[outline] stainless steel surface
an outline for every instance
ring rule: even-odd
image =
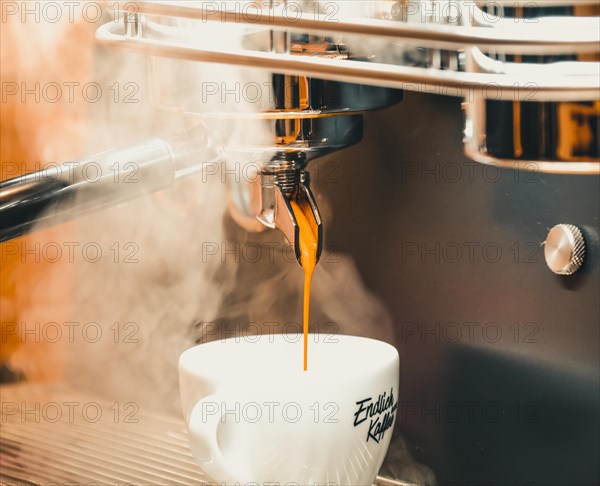
[[[466,155],[477,162],[512,169],[521,169],[537,172],[583,174],[600,174],[600,135],[598,131],[600,120],[600,105],[599,92],[587,100],[575,101],[558,101],[538,102],[535,83],[523,87],[523,93],[530,93],[521,100],[502,100],[486,99],[482,96],[475,96],[464,103],[466,119],[464,137]],[[497,60],[474,48],[467,52],[467,69],[474,72],[501,73],[510,76],[536,71],[549,78],[560,72],[584,73],[593,71],[600,72],[600,64],[591,62],[553,61],[543,58],[520,62],[521,58],[514,59],[510,62]]]
[[[133,402],[121,403],[81,393],[59,385],[0,385],[0,483],[4,486],[46,485],[51,483],[142,486],[215,484],[195,463],[190,453],[185,425],[182,419],[142,410]],[[375,486],[414,486],[410,483],[378,478]]]
[[[593,174],[600,173],[596,127],[600,116],[597,109],[600,65],[597,61],[600,33],[594,6],[563,17],[552,16],[553,8],[507,5],[500,10],[523,16],[533,15],[535,22],[518,23],[514,18],[493,17],[485,27],[465,27],[483,30],[488,40],[511,33],[522,40],[541,34],[563,42],[562,48],[551,52],[568,55],[537,61],[520,62],[522,55],[530,53],[523,45],[495,46],[463,37],[464,56],[446,58],[442,48],[458,48],[450,45],[419,43],[432,49],[428,67],[381,63],[376,44],[368,43],[379,36],[404,40],[410,29],[417,29],[423,35],[409,34],[411,40],[422,40],[425,32],[430,30],[428,40],[444,34],[444,27],[456,34],[462,27],[369,19],[337,19],[333,22],[306,12],[292,20],[274,9],[250,9],[252,14],[238,15],[235,11],[219,10],[213,5],[204,8],[183,3],[150,2],[139,8],[149,28],[144,37],[129,38],[119,34],[117,25],[104,25],[98,31],[98,38],[110,46],[153,55],[155,64],[164,55],[174,67],[177,59],[225,63],[285,73],[274,76],[293,81],[305,79],[290,74],[317,76],[327,79],[463,97],[467,119],[465,127],[465,153],[477,162],[513,169],[554,173]],[[310,32],[312,27],[321,32],[365,35],[367,58],[357,62],[353,56],[353,43],[360,47],[361,39],[352,36],[350,45],[342,47],[348,59],[317,55],[321,49],[302,49],[301,56],[295,56],[288,36],[284,48],[274,49],[272,35],[270,48],[254,44],[254,49],[206,50],[198,43],[174,34],[167,35],[169,26],[153,27],[162,18],[170,18],[170,28],[178,32],[176,18],[188,19],[198,30],[208,21],[291,29],[290,32]],[[374,2],[371,15],[398,17],[398,2]],[[320,103],[331,112],[367,109],[372,100],[367,96],[367,106],[362,108],[359,102],[348,103],[349,95],[337,107],[335,103]],[[261,113],[261,117],[294,117],[294,110],[280,102],[277,110]],[[310,117],[324,113],[311,101],[312,110],[296,108],[299,117]],[[486,14],[476,5],[477,14],[471,21],[477,24],[485,23]],[[572,33],[565,36],[560,30],[563,25],[571,25]],[[309,122],[315,126],[332,123],[326,119]],[[587,45],[595,47],[585,55],[578,48]],[[276,140],[291,140],[290,129]],[[324,89],[308,90],[309,98]],[[360,92],[353,99],[365,99],[366,93]],[[299,118],[293,124],[298,127],[306,122]],[[577,36],[583,32],[591,38],[584,40]],[[315,133],[314,129],[302,129],[301,133]],[[317,146],[315,150],[322,155],[324,146]],[[252,36],[264,36],[259,29]],[[466,66],[462,66],[462,57],[466,57]],[[385,49],[395,49],[390,42]]]
[[[0,182],[0,215],[2,222],[0,233],[0,243],[28,233],[33,230],[60,223],[79,217],[85,213],[122,202],[169,187],[177,178],[200,171],[205,165],[216,164],[215,160],[210,161],[211,151],[205,139],[189,135],[159,139],[153,139],[120,149],[110,150],[82,160],[51,166],[42,170]]]
[[[556,275],[571,275],[579,270],[583,263],[585,255],[585,240],[580,230],[576,226],[565,224],[559,224],[550,229],[544,244],[544,254],[547,265]]]
[[[511,170],[517,170],[528,171],[533,173],[566,174],[594,175],[600,173],[600,164],[597,162],[571,162],[549,161],[508,159],[493,157],[484,151],[475,149],[469,144],[465,144],[464,151],[466,156],[475,161],[483,164]]]
[[[267,52],[244,50],[216,50],[174,42],[166,42],[155,39],[141,38],[130,38],[126,36],[120,23],[106,23],[97,30],[97,39],[103,44],[112,48],[154,56],[248,67],[286,74],[311,76],[324,79],[424,92],[435,92],[451,96],[469,97],[474,93],[482,93],[484,97],[506,100],[525,99],[532,96],[528,87],[535,85],[535,101],[593,99],[597,94],[599,75],[581,76],[557,75],[550,78],[531,72],[526,75],[509,76],[494,74],[447,71],[370,62],[330,60],[313,57],[291,56]]]
[[[123,404],[75,392],[67,388],[48,385],[2,385],[0,389],[2,407],[0,441],[0,479],[7,484],[47,484],[51,481],[88,483],[94,481],[100,484],[173,485],[203,484],[209,480],[194,462],[189,452],[185,428],[181,419],[140,411],[135,403]]]
[[[255,231],[254,222],[258,221],[266,227],[280,230],[294,249],[297,261],[301,264],[301,253],[298,222],[290,204],[292,200],[307,202],[314,218],[318,233],[317,262],[320,258],[323,247],[323,224],[319,209],[310,188],[310,180],[309,173],[304,170],[306,160],[301,153],[288,152],[279,154],[261,167],[256,167],[253,175],[229,185],[230,191],[235,197],[235,204],[231,208],[235,221],[248,231]]]
[[[196,20],[257,25],[308,32],[312,31],[339,34],[362,35],[387,38],[424,47],[453,50],[473,46],[501,49],[509,52],[514,50],[523,53],[598,52],[598,39],[600,32],[598,25],[591,22],[589,29],[560,28],[551,32],[539,29],[506,31],[481,27],[447,26],[415,23],[395,22],[365,18],[328,20],[327,16],[311,13],[294,13],[293,17],[280,14],[270,9],[246,8],[242,16],[239,11],[216,8],[222,6],[211,4],[205,8],[187,5],[183,2],[141,2],[136,8],[137,12],[145,14],[169,16]]]
[[[600,115],[600,102],[594,100],[587,102],[550,102],[546,103],[499,101],[488,101],[480,98],[463,104],[466,116],[464,136],[464,153],[471,159],[484,164],[510,169],[517,169],[526,171],[561,174],[600,174],[599,145],[597,126]]]
[[[263,229],[256,226],[256,220],[266,227],[280,230],[295,249],[296,258],[300,261],[299,228],[289,201],[299,198],[308,202],[318,228],[318,259],[323,248],[321,216],[309,187],[309,175],[304,171],[308,162],[332,152],[354,145],[361,140],[363,131],[362,112],[390,106],[402,100],[402,92],[392,89],[311,78],[305,75],[275,74],[257,75],[256,71],[223,73],[199,63],[151,57],[149,81],[152,85],[152,103],[159,108],[199,116],[207,126],[222,124],[228,127],[217,143],[232,164],[244,165],[245,172],[253,171],[255,175],[230,184],[230,208],[235,220],[248,230]],[[261,29],[243,33],[229,32],[235,41],[260,51],[346,62],[352,55],[350,48],[328,36],[298,34]],[[160,39],[166,42],[200,42],[203,24],[146,14],[140,21],[140,31],[146,37]],[[226,96],[207,98],[204,88],[209,84],[221,86],[232,77],[237,84],[242,79],[250,80],[252,85],[262,87],[257,100],[250,102],[245,98],[232,103]],[[203,96],[191,96],[199,89]],[[248,131],[248,122],[254,126]]]

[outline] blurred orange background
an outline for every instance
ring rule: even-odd
[[[66,16],[55,24],[41,19],[38,23],[30,15],[25,22],[21,15],[3,15],[0,37],[0,78],[2,85],[2,101],[0,117],[0,179],[4,180],[40,168],[47,164],[64,162],[81,156],[87,109],[82,98],[74,98],[73,102],[64,96],[57,102],[45,99],[44,88],[51,83],[86,83],[91,76],[95,25],[78,19],[73,22]],[[60,379],[62,372],[62,344],[45,342],[37,329],[49,322],[63,322],[68,321],[70,274],[68,265],[45,261],[39,249],[49,242],[65,240],[72,228],[72,223],[29,235],[0,245],[0,321],[1,325],[0,348],[0,361],[15,371],[20,371],[31,381],[44,381]]]

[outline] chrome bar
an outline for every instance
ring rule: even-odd
[[[191,19],[192,20],[267,26],[273,28],[305,32],[310,31],[325,32],[331,34],[363,35],[387,38],[392,38],[405,44],[411,44],[432,48],[454,50],[472,46],[522,54],[544,54],[600,52],[600,29],[597,22],[593,22],[594,28],[584,29],[536,29],[535,24],[527,24],[527,29],[508,29],[472,26],[446,26],[438,24],[393,21],[364,18],[332,18],[314,13],[294,12],[288,16],[275,13],[268,9],[244,8],[243,12],[232,10],[225,10],[206,7],[194,7],[178,2],[140,2],[135,4],[136,12],[144,14]],[[509,4],[514,7],[514,1]]]
[[[135,37],[130,39],[124,35],[123,24],[112,22],[100,26],[96,34],[98,41],[109,47],[154,56],[256,68],[284,74],[301,75],[354,83],[395,88],[441,95],[461,97],[470,100],[479,95],[488,99],[523,101],[561,101],[592,100],[597,98],[600,81],[597,69],[590,70],[595,74],[585,75],[561,75],[545,76],[542,68],[538,74],[530,72],[517,75],[447,71],[407,66],[344,60],[323,59],[309,56],[292,56],[266,52],[242,50],[212,50],[180,43]]]
[[[476,150],[468,144],[465,144],[464,149],[465,155],[469,158],[477,162],[506,169],[527,171],[534,173],[561,174],[594,175],[600,175],[600,162],[574,162],[552,161],[524,160],[516,160],[502,159],[488,155]]]

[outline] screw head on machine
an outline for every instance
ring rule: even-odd
[[[559,224],[550,229],[546,238],[544,245],[544,254],[546,262],[551,271],[558,275],[570,275],[578,271],[583,263],[585,252],[585,241],[582,233],[576,226],[567,224]]]

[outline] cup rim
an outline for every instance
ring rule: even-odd
[[[232,337],[198,344],[183,351],[179,357],[178,366],[180,370],[184,369],[193,370],[199,352],[211,350],[211,352],[220,347],[236,345],[245,347],[257,345],[258,341],[245,341],[237,335]],[[377,355],[381,357],[384,362],[392,361],[399,358],[399,354],[397,348],[388,342],[368,337],[340,334],[334,337],[340,341],[330,344],[355,343],[367,343],[369,346],[377,348]],[[261,343],[266,346],[273,345],[285,339],[285,336],[291,336],[302,337],[303,333],[287,333],[283,334],[266,334],[258,336],[251,336],[254,338],[264,338],[268,337],[276,341],[268,341]],[[285,344],[302,346],[302,339],[293,342],[285,341]],[[309,354],[312,346],[325,344],[321,343],[309,342]],[[326,335],[323,333],[309,333],[309,336],[320,335]],[[352,357],[353,361],[358,358]]]

